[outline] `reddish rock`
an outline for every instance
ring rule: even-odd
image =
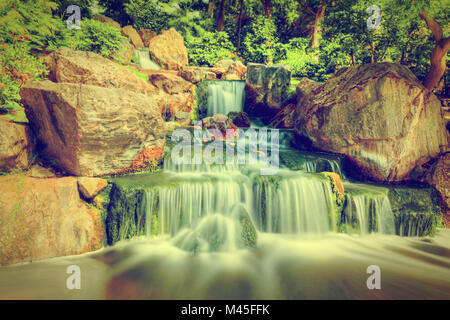
[[[424,173],[420,180],[427,183],[435,188],[439,193],[440,197],[441,211],[443,215],[443,220],[446,227],[450,229],[450,152],[438,158],[428,169],[424,170]]]
[[[294,104],[289,104],[278,112],[271,121],[270,123],[270,127],[277,128],[293,128],[294,124],[295,114],[296,105]]]
[[[49,179],[39,179],[21,176],[0,176],[0,228],[0,264],[10,264],[62,256],[79,254],[100,249],[103,243],[103,236],[104,232],[99,211],[89,207],[79,198],[77,179],[72,177]]]
[[[407,179],[413,168],[438,156],[445,148],[447,141],[441,113],[439,100],[421,84],[407,67],[390,63],[379,63],[343,68],[336,73],[323,85],[318,87],[299,101],[296,111],[295,126],[297,133],[310,141],[315,147],[325,151],[343,154],[349,157],[364,175],[376,181],[401,181]]]
[[[166,69],[173,70],[181,70],[184,66],[188,65],[188,56],[187,49],[185,46],[183,37],[173,28],[169,30],[164,30],[157,36],[151,39],[149,45],[149,49],[152,59],[161,66]]]
[[[145,47],[148,47],[152,38],[156,37],[157,33],[153,31],[148,29],[140,29],[139,32],[139,34]]]

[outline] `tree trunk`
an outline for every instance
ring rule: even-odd
[[[218,20],[218,25],[217,30],[220,31],[218,32],[223,31],[224,26],[225,10],[226,0],[221,0],[220,4],[220,8]]]
[[[431,91],[436,86],[443,75],[446,69],[446,57],[447,53],[450,48],[450,37],[444,38],[442,29],[434,19],[429,17],[426,11],[424,9],[419,16],[426,22],[428,27],[432,32],[435,38],[436,42],[436,46],[433,50],[431,54],[430,59],[431,66],[428,74],[424,82],[424,86]]]
[[[320,6],[315,14],[312,36],[311,41],[311,48],[318,48],[320,44],[320,40],[322,32],[322,28],[320,25],[324,17],[325,13],[325,6],[321,4],[321,6]]]
[[[261,0],[262,5],[263,5],[266,17],[270,19],[272,16],[272,4],[271,0]]]
[[[240,7],[238,23],[238,32],[237,49],[238,53],[240,49],[240,44],[241,38],[240,40],[241,35],[242,17],[243,16],[244,0],[240,0]]]
[[[376,55],[375,54],[375,50],[374,43],[372,40],[370,45],[371,49],[371,63],[376,63],[377,61]]]

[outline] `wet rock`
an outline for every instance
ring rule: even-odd
[[[437,227],[441,225],[441,219],[440,208],[438,198],[436,191],[431,188],[390,188],[388,195],[395,221],[396,234],[404,236],[423,236],[434,235]]]
[[[201,120],[203,128],[208,129],[208,130],[214,139],[232,139],[237,136],[238,132],[237,126],[226,116],[222,114],[216,114],[211,117],[207,117]],[[218,136],[218,132],[220,135],[222,136]]]
[[[187,49],[185,46],[183,37],[173,28],[169,30],[164,30],[157,36],[151,39],[149,45],[149,49],[151,56],[153,60],[164,68],[170,70],[181,70],[184,66],[188,65],[188,56]]]
[[[251,126],[251,122],[246,112],[231,112],[227,115],[237,127],[248,128]]]
[[[263,104],[266,108],[279,109],[283,107],[282,103],[287,99],[290,85],[291,71],[287,65],[274,65],[268,66],[261,64],[250,63],[247,65],[246,86],[246,92],[250,91],[251,95],[246,102],[246,107],[251,110],[257,113],[258,111],[258,104]]]
[[[448,153],[443,155],[434,161],[428,168],[420,167],[416,168],[414,174],[416,175],[415,179],[428,184],[435,188],[438,192],[441,206],[441,212],[443,216],[443,221],[446,227],[450,229],[450,153]]]
[[[9,264],[83,253],[96,250],[102,247],[104,233],[99,211],[88,207],[80,198],[78,191],[77,179],[72,177],[48,179],[41,179],[12,175],[0,177],[0,236],[0,264]]]
[[[401,181],[407,179],[413,168],[439,155],[447,143],[438,99],[421,84],[407,67],[390,63],[377,63],[345,68],[338,71],[323,85],[318,87],[300,100],[297,106],[295,118],[295,131],[315,147],[322,150],[346,155],[365,177],[378,181]]]

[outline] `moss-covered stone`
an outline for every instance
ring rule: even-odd
[[[437,227],[440,226],[441,222],[440,208],[437,194],[435,190],[431,188],[390,188],[388,194],[395,220],[396,233],[399,235],[410,236],[425,236],[434,235]]]
[[[337,227],[341,219],[342,214],[344,207],[344,186],[339,175],[333,172],[322,172],[321,174],[329,180],[331,185],[332,194],[332,198],[335,205],[334,211],[329,212],[335,216],[329,216],[330,224],[335,224]]]
[[[213,80],[203,80],[197,84],[196,91],[196,107],[194,112],[192,115],[193,119],[198,120],[202,119],[206,117],[207,117],[208,101],[208,83],[211,81],[215,81]]]
[[[127,239],[146,234],[145,224],[146,222],[146,218],[145,211],[142,205],[144,194],[143,190],[138,190],[131,188],[122,187],[117,184],[113,184],[110,193],[110,202],[107,211],[107,216],[105,221],[107,240],[107,245],[112,245],[120,240]]]

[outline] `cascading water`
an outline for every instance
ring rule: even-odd
[[[383,188],[365,185],[345,183],[347,205],[345,207],[343,214],[343,223],[347,232],[355,231],[361,234],[367,234],[373,232],[388,234],[395,234],[395,226],[393,214],[387,194],[387,190]]]
[[[226,115],[230,112],[239,112],[243,110],[244,101],[245,97],[245,81],[235,81],[219,80],[217,81],[207,81],[207,91],[208,95],[207,102],[207,115],[212,116],[216,114],[222,114]]]
[[[402,235],[417,235],[430,220],[417,220],[413,213],[393,223],[399,206],[395,207],[387,188],[351,183],[345,180],[338,161],[330,156],[301,153],[290,148],[289,144],[283,143],[292,132],[281,133],[280,155],[282,167],[275,175],[260,175],[261,162],[254,165],[221,164],[176,164],[166,156],[163,171],[112,179],[114,186],[110,194],[116,202],[108,207],[108,215],[117,218],[110,224],[118,229],[119,240],[126,239],[133,228],[132,236],[146,235],[133,241],[123,241],[92,255],[59,258],[0,270],[0,298],[22,297],[29,298],[42,287],[51,288],[36,298],[45,299],[84,299],[364,299],[395,298],[406,299],[429,298],[448,299],[450,290],[450,254],[448,248],[450,232],[439,231],[437,237],[424,239],[396,237],[394,233]],[[229,92],[241,92],[237,88],[238,82],[229,83],[225,81],[211,86],[212,102],[211,113],[243,110],[233,102],[239,100],[218,88],[230,87]],[[87,277],[83,284],[83,290],[66,290],[67,274],[62,271],[68,265],[78,265]],[[382,267],[382,290],[367,290],[367,267],[374,264]],[[337,172],[344,180],[344,196],[341,204],[337,202],[336,186],[323,171]],[[122,208],[126,208],[127,217],[116,215]],[[352,232],[363,235],[374,233],[369,236],[352,236]],[[146,224],[141,233],[142,220]]]
[[[138,60],[140,68],[142,69],[151,70],[161,70],[160,66],[156,64],[153,60],[151,60],[148,48],[136,48],[133,52],[133,56]]]

